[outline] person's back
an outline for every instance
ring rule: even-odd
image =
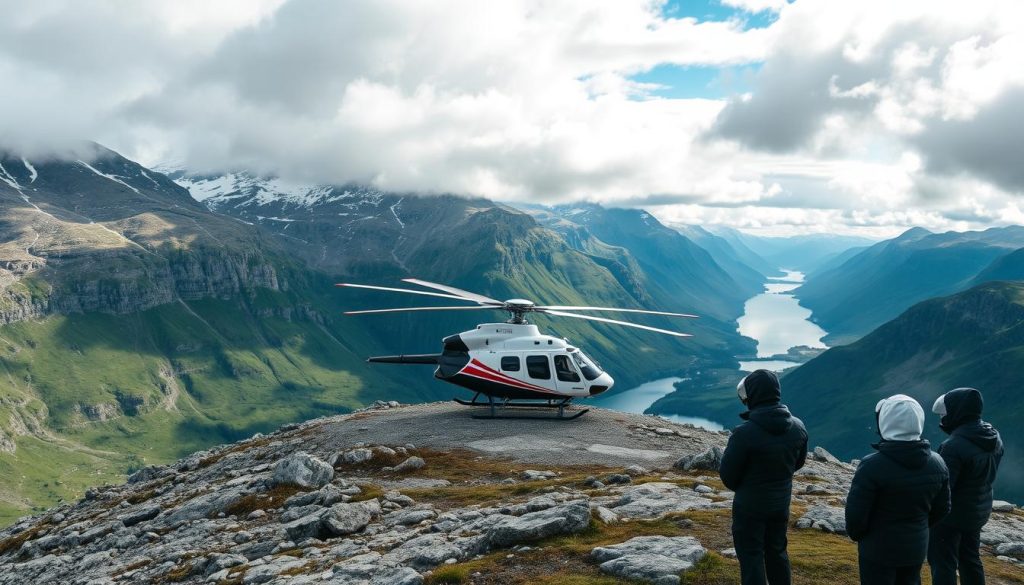
[[[949,507],[948,473],[942,459],[931,451],[928,441],[920,440],[924,417],[923,409],[911,397],[897,395],[879,402],[876,411],[882,441],[874,446],[878,452],[865,456],[857,469],[847,498],[846,525],[849,536],[858,543],[861,578],[863,584],[890,583],[920,584],[920,571],[927,553],[929,529],[947,514]]]
[[[993,486],[1003,453],[1003,445],[998,432],[990,425],[982,421],[983,400],[980,392],[972,388],[958,388],[939,397],[932,410],[941,416],[940,427],[951,436],[938,449],[950,472],[951,513],[932,531],[928,559],[931,566],[935,585],[955,585],[958,569],[962,584],[984,584],[984,569],[979,555],[981,529],[988,520],[992,510]]]
[[[793,473],[804,465],[807,452],[807,433],[802,422],[791,415],[787,407],[781,404],[781,389],[776,375],[766,370],[757,370],[742,380],[737,389],[741,399],[750,409],[741,415],[746,421],[734,430],[722,458],[719,473],[725,486],[736,493],[733,502],[733,536],[744,584],[758,584],[785,585],[790,583],[790,569],[786,546]]]

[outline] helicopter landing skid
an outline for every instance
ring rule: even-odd
[[[478,393],[470,402],[459,398],[452,398],[456,403],[467,406],[484,407],[489,408],[489,414],[474,414],[471,418],[482,419],[539,419],[562,420],[574,420],[589,412],[589,408],[566,415],[566,408],[569,404],[571,399],[557,400],[559,401],[549,400],[545,402],[518,402],[509,400],[497,401],[488,396],[488,402],[477,401]],[[548,417],[513,415],[502,413],[506,408],[549,409],[554,409],[558,411],[556,416]]]

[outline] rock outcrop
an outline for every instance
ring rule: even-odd
[[[436,574],[435,582],[474,582],[473,570],[487,583],[521,580],[537,572],[569,572],[659,584],[675,584],[708,554],[702,539],[720,549],[727,541],[732,493],[720,488],[716,475],[670,467],[682,452],[662,458],[661,470],[657,465],[586,463],[584,469],[550,463],[547,451],[514,451],[528,463],[492,458],[470,452],[416,448],[405,434],[400,445],[344,440],[345,436],[373,437],[375,419],[381,433],[395,436],[393,420],[412,411],[421,414],[434,406],[380,408],[372,419],[367,412],[287,426],[276,433],[198,453],[171,465],[147,467],[133,474],[125,484],[91,489],[83,499],[22,520],[0,532],[0,585],[158,583],[415,585]],[[795,481],[794,503],[807,510],[794,527],[843,533],[841,498],[852,477],[847,463],[813,459]],[[984,532],[987,559],[1014,570],[1024,552],[1024,517],[1014,511],[996,513]],[[621,432],[622,453],[646,453],[675,441],[693,455],[721,445],[721,434],[689,430],[686,437],[666,434],[638,446],[631,426],[615,429],[602,426],[602,441],[613,442],[610,431]],[[705,560],[712,566],[734,563],[727,551]],[[626,477],[627,483],[604,483],[594,478]],[[591,454],[596,461],[606,461],[607,449]],[[438,443],[435,435],[423,435],[421,443]],[[423,464],[395,465],[412,460]]]

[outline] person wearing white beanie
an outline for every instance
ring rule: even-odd
[[[875,409],[877,429],[882,441],[872,446],[878,451],[864,457],[855,474],[847,500],[845,514],[848,534],[858,545],[860,577],[862,585],[920,585],[921,569],[927,554],[930,528],[948,514],[950,507],[949,473],[941,457],[931,451],[929,442],[921,439],[924,422],[924,410],[918,402],[909,396],[899,394],[879,401]]]

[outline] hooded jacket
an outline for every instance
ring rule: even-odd
[[[951,436],[939,446],[939,452],[949,469],[952,506],[950,514],[942,523],[964,530],[977,530],[987,522],[992,511],[993,491],[992,487],[1004,452],[1003,444],[998,431],[989,424],[982,421],[983,399],[979,391],[972,388],[958,388],[939,397],[932,410],[941,416],[940,427]]]
[[[791,414],[787,407],[781,404],[781,390],[777,375],[765,370],[758,370],[746,377],[739,387],[741,398],[745,397],[749,410],[739,415],[746,421],[734,429],[722,458],[719,473],[725,486],[735,492],[733,511],[747,515],[768,518],[788,517],[792,488],[792,477],[795,471],[803,467],[807,453],[808,435],[802,422]]]
[[[873,446],[878,451],[863,458],[854,476],[845,509],[847,533],[858,544],[859,554],[868,562],[891,567],[921,565],[926,557],[930,527],[938,523],[949,511],[949,474],[941,458],[931,451],[929,442],[919,439],[923,430],[924,411],[916,401],[904,395],[898,395],[879,402],[876,411],[881,441]]]

